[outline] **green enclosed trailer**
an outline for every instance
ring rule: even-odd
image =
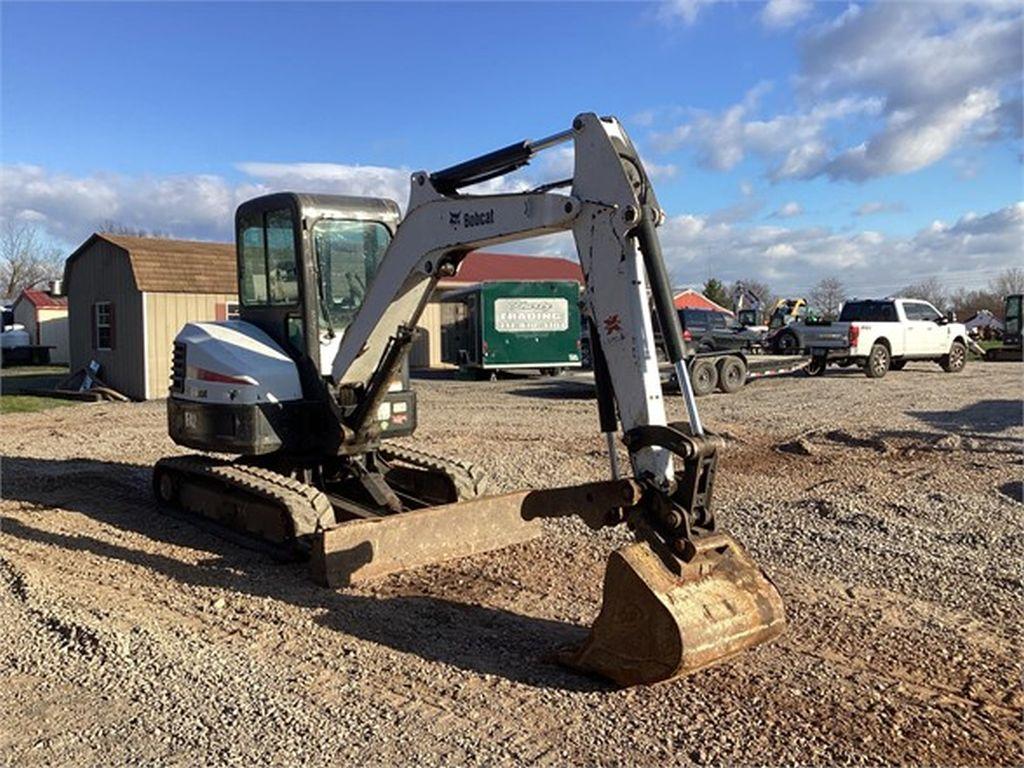
[[[581,365],[581,319],[579,307],[580,287],[576,281],[498,281],[486,282],[446,295],[442,301],[442,360],[469,370],[536,369],[549,373]]]

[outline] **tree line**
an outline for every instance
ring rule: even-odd
[[[12,300],[18,296],[23,289],[44,286],[48,282],[62,277],[66,253],[45,239],[37,228],[30,222],[8,219],[0,227],[0,299]],[[129,226],[113,220],[108,219],[98,224],[97,231],[112,234],[148,237],[169,238],[168,233]]]
[[[938,277],[933,277],[905,286],[891,295],[927,300],[942,312],[952,310],[962,322],[980,311],[987,310],[998,317],[1002,315],[1005,295],[1024,293],[1024,268],[1012,267],[1004,270],[991,280],[986,288],[948,290]],[[765,281],[747,280],[730,283],[711,277],[703,285],[702,292],[708,299],[726,308],[736,309],[734,299],[740,286],[760,298],[762,311],[768,311],[780,298]],[[853,296],[838,276],[830,276],[818,281],[804,298],[815,313],[824,319],[836,319],[843,303]]]

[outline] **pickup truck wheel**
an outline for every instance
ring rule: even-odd
[[[778,354],[793,354],[797,352],[799,348],[799,341],[796,335],[791,332],[784,332],[778,336],[775,342],[775,347]]]
[[[883,344],[876,344],[872,346],[871,351],[865,365],[865,373],[870,378],[880,378],[884,377],[890,368],[891,358],[888,348]]]
[[[741,359],[734,357],[727,357],[720,362],[718,368],[718,387],[721,392],[728,394],[734,393],[743,387],[746,381],[747,371],[746,366]]]
[[[718,372],[715,365],[711,360],[697,360],[690,368],[691,382],[695,396],[703,396],[709,394],[714,391],[718,383]]]
[[[903,370],[907,363],[907,360],[892,360],[890,363],[890,370],[899,371]]]
[[[965,345],[959,341],[954,341],[951,346],[949,353],[940,359],[940,364],[944,371],[951,373],[957,373],[963,370],[966,362],[967,350]]]

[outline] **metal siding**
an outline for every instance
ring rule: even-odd
[[[180,329],[188,322],[215,321],[217,304],[237,301],[237,294],[199,294],[149,293],[145,294],[147,305],[147,314],[148,397],[153,398],[165,398],[169,386],[173,341]]]
[[[55,347],[49,351],[51,363],[60,364],[66,364],[69,360],[68,337],[68,313],[66,309],[51,309],[43,308],[38,310],[38,335],[40,344]]]
[[[410,365],[415,368],[436,368],[442,366],[441,341],[441,312],[440,301],[434,297],[426,306],[417,327],[421,329],[420,337],[416,340],[410,353]]]
[[[145,384],[143,370],[142,304],[125,251],[111,244],[99,239],[74,259],[68,270],[68,321],[71,369],[78,370],[94,359],[101,365],[100,378],[108,385],[134,399],[145,399]],[[114,350],[92,350],[92,305],[106,300],[114,305]]]

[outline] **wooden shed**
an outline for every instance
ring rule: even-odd
[[[235,247],[229,244],[135,237],[98,233],[90,237],[66,259],[64,285],[68,301],[70,365],[73,372],[95,360],[101,365],[100,376],[105,383],[137,400],[166,397],[169,382],[173,338],[186,322],[224,319],[237,312],[237,285]]]
[[[33,345],[49,347],[49,359],[51,363],[64,364],[69,363],[68,324],[67,299],[42,290],[24,289],[13,305],[14,322],[22,325],[29,334]]]

